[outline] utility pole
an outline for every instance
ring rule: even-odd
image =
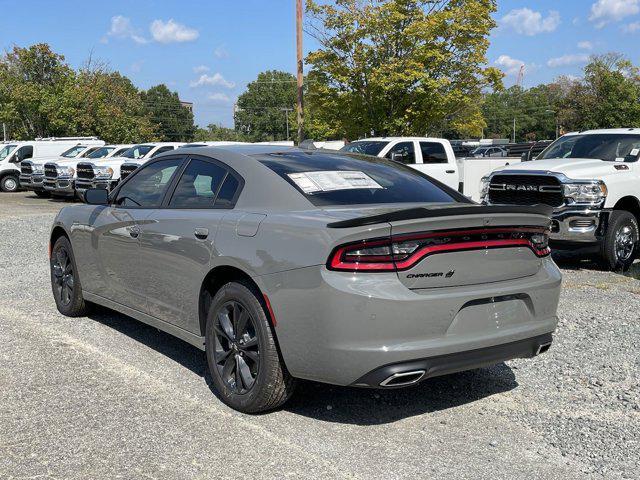
[[[303,44],[303,31],[302,27],[303,17],[303,13],[302,0],[296,0],[296,35],[297,57],[297,122],[298,130],[297,134],[298,138],[298,144],[302,143],[303,139]]]
[[[514,116],[513,123],[513,143],[516,143],[516,119]]]
[[[7,140],[6,136],[7,138],[6,129],[6,124],[7,123],[3,122],[3,140],[5,141]]]

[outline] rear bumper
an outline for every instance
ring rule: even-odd
[[[342,385],[353,385],[382,367],[409,362],[431,362],[435,358],[494,347],[538,338],[553,333],[557,324],[556,312],[560,293],[561,275],[551,258],[540,259],[541,269],[534,275],[513,280],[466,286],[411,290],[402,284],[395,273],[355,274],[328,271],[323,265],[257,277],[258,284],[269,297],[277,323],[276,332],[285,364],[294,377]],[[477,359],[472,358],[469,364],[455,360],[449,365],[461,365],[463,369],[484,365],[487,357]],[[458,371],[452,367],[442,366],[438,362],[433,368],[427,365],[425,373]],[[506,359],[501,353],[496,359],[488,357],[492,364]],[[529,356],[526,349],[514,356]]]
[[[484,348],[389,365],[382,367],[370,372],[354,382],[353,386],[379,388],[396,388],[415,384],[430,378],[492,365],[501,362],[517,358],[530,358],[546,351],[551,345],[553,339],[551,333],[519,341]]]

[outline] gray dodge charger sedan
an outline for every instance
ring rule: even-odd
[[[240,145],[219,148],[176,149],[145,164],[110,193],[96,188],[86,192],[86,204],[63,208],[55,220],[50,239],[51,283],[58,310],[68,316],[82,316],[93,303],[106,306],[158,328],[205,350],[213,382],[223,401],[242,412],[258,412],[278,407],[291,396],[296,378],[357,387],[392,388],[415,384],[429,377],[480,367],[519,357],[532,357],[550,348],[562,277],[549,255],[547,231],[550,213],[546,207],[481,206],[414,169],[384,159],[353,154],[272,146]]]

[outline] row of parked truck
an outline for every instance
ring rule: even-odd
[[[553,208],[550,236],[553,245],[560,249],[584,250],[586,256],[594,254],[610,269],[627,269],[637,256],[640,233],[640,128],[570,132],[554,142],[534,158],[457,158],[450,143],[444,139],[419,137],[382,137],[359,140],[343,146],[342,151],[386,158],[419,170],[476,201],[491,205],[531,205],[546,204]],[[235,142],[209,142],[185,144],[166,142],[131,145],[110,145],[92,136],[5,143],[0,149],[0,188],[4,191],[12,191],[22,188],[32,190],[39,196],[82,197],[88,188],[111,189],[151,158],[178,148],[228,145]],[[317,145],[323,148],[337,148],[341,145]]]

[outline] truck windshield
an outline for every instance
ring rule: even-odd
[[[121,155],[123,157],[134,159],[145,157],[154,147],[153,145],[137,145],[130,148]]]
[[[99,158],[103,158],[107,156],[115,147],[101,147],[96,149],[87,155],[85,156],[88,158],[93,158],[91,159]]]
[[[346,152],[363,154],[375,156],[379,154],[385,146],[390,143],[387,141],[357,141],[346,145],[340,149],[341,151]]]
[[[640,135],[634,134],[577,134],[563,136],[548,147],[536,158],[539,160],[545,159],[566,158],[580,158],[599,159],[607,161],[625,161],[629,162],[636,161],[640,152]]]
[[[60,155],[61,157],[70,158],[74,158],[76,157],[88,147],[81,145],[77,145],[73,147],[72,147],[64,152]]]
[[[17,146],[16,144],[8,144],[10,145],[6,145],[1,149],[0,150],[0,161],[5,159]]]

